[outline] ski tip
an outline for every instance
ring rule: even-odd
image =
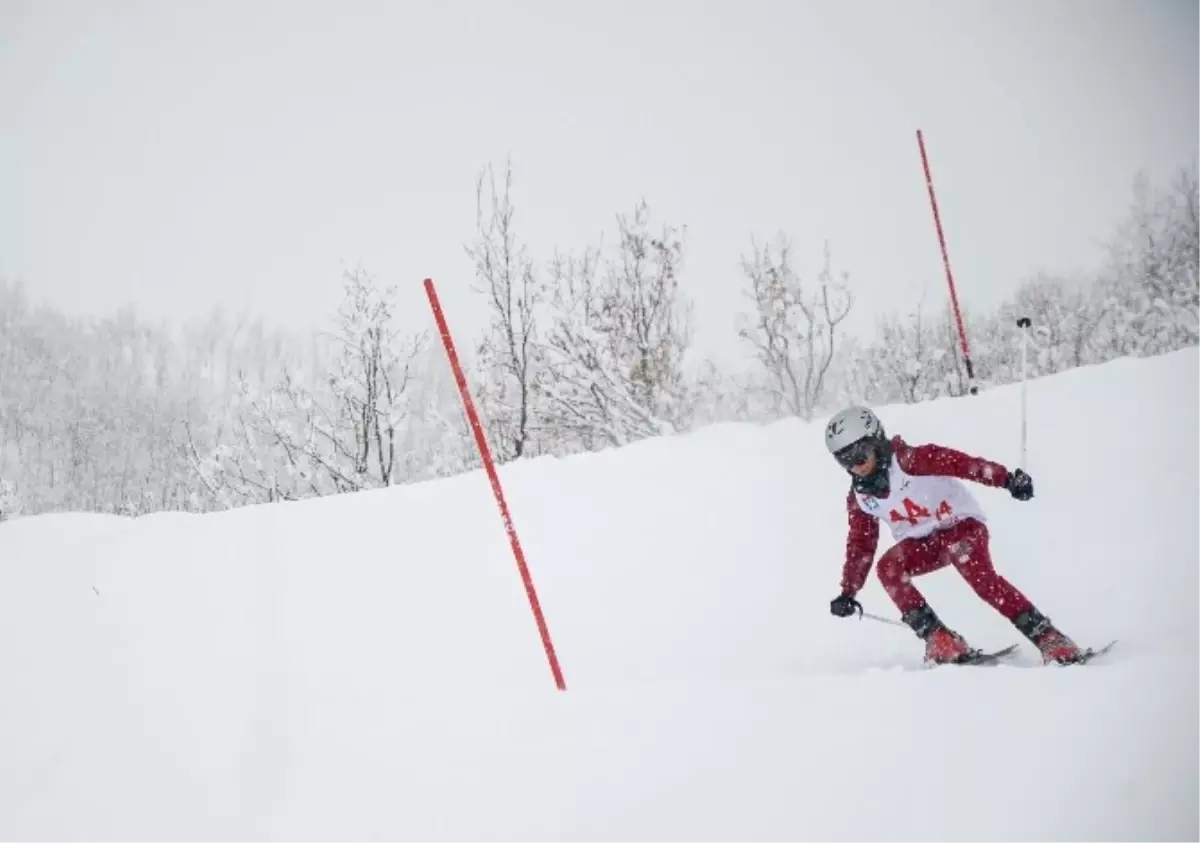
[[[1085,665],[1089,663],[1093,660],[1106,654],[1117,642],[1116,638],[1098,649],[1089,647],[1081,650],[1079,655],[1070,661],[1060,662],[1049,661],[1048,666],[1068,667],[1073,666]]]
[[[1098,649],[1088,648],[1084,651],[1082,662],[1085,664],[1096,658],[1104,655],[1110,651],[1113,646],[1118,642],[1115,638]]]

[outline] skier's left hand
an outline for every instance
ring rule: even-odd
[[[1019,468],[1010,473],[1005,486],[1013,497],[1018,500],[1025,501],[1033,498],[1033,482],[1031,477]]]

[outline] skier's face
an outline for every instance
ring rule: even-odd
[[[861,439],[844,448],[835,455],[838,462],[845,469],[861,477],[865,477],[869,475],[875,470],[877,462],[875,445],[869,439]]]
[[[851,467],[849,471],[860,477],[865,477],[871,474],[875,470],[877,462],[875,454],[872,450],[868,455],[865,461]]]

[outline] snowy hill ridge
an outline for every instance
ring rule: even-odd
[[[1198,459],[1197,349],[1154,358],[1125,359],[1029,382],[1029,465],[1037,497],[1024,504],[995,489],[973,488],[989,515],[996,566],[1080,644],[1122,641],[1106,659],[1084,668],[1042,668],[1029,645],[1007,666],[919,671],[920,643],[903,628],[831,617],[845,541],[845,477],[824,452],[818,424],[722,425],[600,453],[506,465],[500,474],[569,687],[556,692],[488,484],[482,472],[424,484],[198,516],[161,514],[133,520],[84,514],[38,516],[0,524],[0,838],[245,839],[1196,839],[1198,835]],[[1019,387],[969,397],[879,410],[888,430],[916,443],[932,440],[1016,466],[1019,446]],[[952,570],[916,581],[937,611],[978,647],[1019,641],[1014,629],[979,600]],[[873,572],[860,598],[869,611],[896,616]]]

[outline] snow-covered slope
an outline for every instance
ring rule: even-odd
[[[0,524],[0,836],[7,838],[556,839],[899,839],[1196,838],[1198,834],[1198,353],[1193,349],[1152,360],[1123,360],[1030,383],[1028,464],[1038,496],[1025,504],[983,487],[997,566],[1065,630],[1086,645],[1122,639],[1108,658],[1084,668],[1040,668],[1029,645],[1009,667],[919,670],[920,643],[906,630],[866,620],[832,618],[844,539],[845,478],[823,451],[819,426],[790,421],[767,426],[731,425],[566,460],[537,459],[501,472],[569,687],[556,692],[488,484],[482,473],[393,490],[202,516],[161,515],[132,520],[86,515],[41,516]],[[887,425],[913,442],[935,440],[1014,465],[1019,445],[1019,390],[1005,387],[971,398],[880,410]],[[918,581],[938,611],[979,647],[1020,640],[951,570]],[[873,574],[861,598],[869,611],[896,615]]]

